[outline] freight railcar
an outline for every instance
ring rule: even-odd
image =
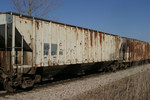
[[[119,64],[117,61],[117,68],[121,67],[125,68],[123,67],[128,67],[129,65],[129,67],[134,65],[138,65],[145,64],[150,62],[150,43],[134,39],[123,37],[122,38],[123,40],[121,50],[122,54],[122,58],[123,58],[121,62]]]
[[[121,68],[130,64],[134,62],[148,62],[150,58],[150,44],[145,42],[138,41],[133,39],[125,38],[110,34],[98,31],[80,27],[47,20],[37,18],[18,14],[10,12],[11,13],[0,13],[0,83],[2,83],[6,91],[14,91],[16,87],[28,88],[33,86],[37,82],[52,79],[56,75],[61,73],[65,73],[82,74],[86,71],[105,70],[110,70],[108,69],[114,70],[118,68]]]

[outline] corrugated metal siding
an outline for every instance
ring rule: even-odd
[[[146,59],[150,59],[149,54],[150,54],[149,43],[143,42],[137,40],[129,39],[127,37],[127,46],[129,49],[129,55],[128,60],[131,61],[138,61]]]
[[[49,21],[36,20],[34,19],[23,17],[15,16],[16,21],[15,22],[16,27],[20,33],[22,35],[23,35],[26,42],[32,50],[32,52],[24,52],[24,65],[43,66],[65,65],[70,64],[88,63],[95,62],[108,61],[119,60],[122,56],[121,52],[122,48],[121,48],[123,41],[124,38],[117,36],[105,33],[92,30],[79,27],[76,27],[68,25],[56,23]],[[126,60],[131,61],[137,61],[145,59],[150,59],[150,44],[148,43],[132,39],[126,38],[126,44],[127,46],[126,50],[125,55]],[[10,16],[4,17],[4,14],[0,20],[1,24],[3,24],[7,22],[3,20],[8,20],[7,17],[12,17]],[[18,52],[18,64],[21,64],[21,52]],[[1,57],[0,58],[2,61],[3,52],[0,52]]]
[[[108,34],[103,33],[86,29],[59,24],[37,20],[33,20],[26,18],[16,16],[17,21],[16,22],[16,26],[19,31],[24,37],[24,38],[32,49],[33,49],[33,54],[32,54],[28,52],[25,53],[25,63],[28,64],[32,64],[32,60],[33,61],[33,65],[38,66],[51,66],[56,65],[73,64],[82,63],[97,62],[114,60],[118,60],[119,58],[119,51],[121,47],[122,39],[122,38]],[[47,44],[49,45],[48,54],[49,55],[44,55],[45,49],[44,51],[44,46],[48,45]]]

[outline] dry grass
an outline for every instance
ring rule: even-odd
[[[84,93],[74,97],[71,99],[78,100],[90,100],[88,99],[93,100],[150,100],[150,72],[148,69],[148,71],[136,74],[137,75],[133,75],[112,83],[105,86],[106,87],[101,87],[100,85],[100,87],[90,91]]]

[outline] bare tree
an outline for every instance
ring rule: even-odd
[[[43,18],[47,17],[49,13],[60,6],[62,2],[62,0],[11,0],[13,4],[13,6],[17,12],[22,14],[26,14],[30,16],[36,16],[42,18]]]

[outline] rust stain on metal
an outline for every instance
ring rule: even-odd
[[[97,45],[97,36],[98,36],[97,32],[94,32],[94,36],[95,40],[94,38],[95,44],[96,47]]]
[[[149,44],[145,42],[143,42],[136,40],[131,39],[127,39],[127,46],[129,49],[129,60],[132,61],[138,61],[146,59],[149,59]]]
[[[84,33],[85,37],[84,36],[85,39],[85,47],[87,50],[88,44],[88,30],[85,30],[85,35]]]
[[[17,64],[21,64],[21,53],[22,52],[18,51]]]
[[[19,16],[19,18],[24,20],[28,20],[32,21],[34,19],[31,18]]]
[[[35,64],[36,67],[38,67],[38,64]]]
[[[77,33],[77,26],[74,30],[75,33]]]
[[[75,59],[76,64],[78,61],[78,59]]]
[[[76,34],[76,40],[78,40],[78,28],[76,27],[74,31]]]
[[[150,46],[148,42],[147,45],[147,50],[148,58],[149,60],[150,50]]]
[[[120,41],[120,39],[119,38],[115,36],[116,47],[119,47]]]
[[[103,41],[105,41],[105,34],[103,34]]]
[[[39,22],[36,22],[37,28],[39,31]]]
[[[91,47],[93,46],[93,42],[92,44],[93,40],[93,31],[90,31],[90,37]]]
[[[100,46],[102,43],[102,34],[103,33],[99,32],[100,42]]]
[[[94,37],[96,41],[97,38],[97,32],[94,32],[94,36],[95,35]]]

